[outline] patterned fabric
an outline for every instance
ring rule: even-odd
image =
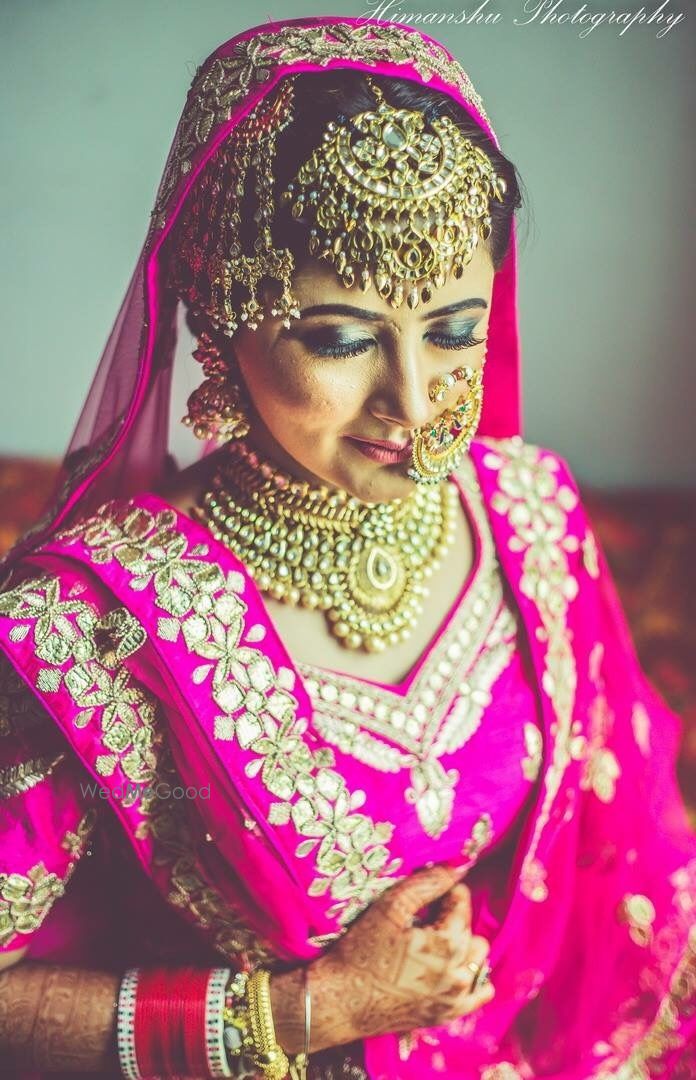
[[[474,930],[490,937],[496,1000],[466,1019],[440,1028],[366,1039],[352,1065],[371,1078],[433,1075],[607,1077],[628,1066],[646,1072],[656,1062],[675,1072],[694,1027],[696,841],[687,826],[673,776],[677,729],[675,720],[642,677],[635,661],[603,558],[565,464],[549,451],[515,440],[475,440],[462,486],[479,529],[474,574],[434,643],[393,696],[428,693],[425,718],[412,698],[401,722],[388,688],[372,686],[362,707],[343,678],[295,667],[244,568],[200,527],[151,495],[110,506],[44,545],[0,594],[0,640],[8,658],[46,710],[71,751],[73,790],[78,767],[111,786],[137,785],[125,798],[104,800],[101,807],[137,858],[133,865],[201,941],[201,955],[222,954],[231,962],[280,966],[315,956],[387,887],[426,862],[470,857]],[[59,878],[49,838],[37,833],[32,853],[19,854],[10,870],[32,882],[19,893],[20,906],[52,898],[44,880],[26,872],[41,861]],[[56,773],[9,800],[45,799],[41,816],[65,817]],[[496,779],[489,760],[498,704],[519,719],[497,736],[511,750]],[[201,790],[210,779],[210,798],[165,800],[152,793],[157,782]],[[351,753],[349,725],[359,720],[364,733],[383,745],[373,757]],[[513,791],[506,809],[489,802],[490,823],[473,809],[487,786]],[[11,947],[31,937],[10,905]],[[491,605],[491,557],[507,587]],[[476,665],[497,649],[498,658],[484,678]],[[437,697],[447,684],[453,688],[450,710]],[[479,650],[467,649],[458,615]],[[395,771],[385,772],[384,748],[392,752]],[[327,714],[349,726],[327,730]],[[435,739],[422,738],[432,716]]]

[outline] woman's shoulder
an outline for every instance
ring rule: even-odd
[[[489,491],[499,487],[511,494],[515,493],[519,497],[527,496],[536,500],[555,500],[570,511],[580,504],[581,497],[578,483],[567,460],[555,449],[526,440],[517,435],[502,437],[485,436],[474,438],[471,443],[469,453],[478,475],[479,482]]]

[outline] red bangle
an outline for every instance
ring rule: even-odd
[[[184,989],[184,1010],[182,1027],[185,1070],[186,1077],[204,1077],[208,1075],[205,1034],[205,1018],[207,987],[210,973],[208,969],[194,969],[190,968],[185,970]]]
[[[146,1078],[167,1077],[201,1077],[209,1075],[207,1059],[205,1023],[207,988],[211,970],[204,968],[185,967],[145,969],[139,972],[134,1021],[134,1043],[141,1074]]]
[[[167,988],[166,969],[141,969],[138,985],[135,1013],[134,1035],[137,1058],[142,1075],[150,1078],[159,1076],[162,1070],[163,1060],[162,1036],[165,1024]]]

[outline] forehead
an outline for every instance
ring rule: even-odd
[[[387,299],[383,299],[373,286],[364,292],[358,283],[349,288],[344,285],[330,264],[322,260],[310,258],[300,266],[293,277],[293,291],[301,308],[321,304],[339,304],[355,306],[400,324],[414,320],[418,321],[429,312],[471,297],[481,297],[489,306],[494,276],[494,270],[490,256],[485,247],[477,248],[471,261],[464,269],[459,280],[450,274],[441,287],[432,287],[432,298],[426,303],[420,302],[415,309],[410,309],[405,301],[397,308],[392,307]]]

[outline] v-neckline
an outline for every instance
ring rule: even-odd
[[[469,524],[474,545],[474,558],[469,572],[454,601],[443,617],[435,633],[405,676],[396,683],[382,683],[369,677],[341,671],[321,665],[299,661],[293,661],[295,668],[299,670],[305,683],[308,678],[332,677],[344,683],[354,683],[356,687],[366,686],[405,699],[425,668],[467,596],[478,586],[483,568],[484,542],[481,528],[464,483],[461,478],[453,474],[450,479],[458,488],[461,504]]]
[[[309,699],[311,699],[307,684],[315,675],[334,677],[343,681],[353,681],[357,687],[364,685],[405,700],[420,677],[463,603],[478,585],[494,551],[492,539],[485,534],[483,521],[478,521],[485,512],[481,504],[474,508],[473,501],[478,484],[475,467],[471,459],[465,458],[466,480],[454,473],[449,480],[455,483],[458,489],[461,503],[470,525],[475,547],[475,554],[471,569],[455,600],[444,617],[435,634],[405,677],[397,684],[381,684],[374,680],[299,661],[294,658],[269,611],[263,594],[239,557],[208,530],[205,525],[171,503],[157,492],[148,491],[143,494],[146,499],[151,499],[175,515],[179,530],[187,532],[192,527],[203,532],[210,555],[219,566],[231,558],[243,569],[248,588],[253,589],[264,612],[267,627],[275,637],[276,644]],[[218,550],[223,553],[222,561],[218,556]]]

